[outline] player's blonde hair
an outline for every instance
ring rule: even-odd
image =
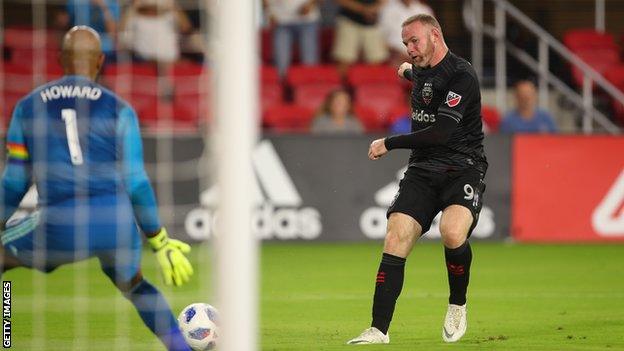
[[[411,24],[411,23],[418,22],[429,25],[436,28],[440,33],[441,35],[442,33],[442,29],[439,23],[436,18],[430,15],[426,14],[418,14],[409,17],[402,23],[402,27],[404,27]]]

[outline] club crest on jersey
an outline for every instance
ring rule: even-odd
[[[458,105],[460,103],[462,96],[451,91],[450,90],[448,94],[447,94],[445,103],[450,107],[454,107]]]
[[[424,103],[427,105],[431,102],[433,95],[432,83],[428,82],[426,84],[425,82],[421,92],[422,98]]]

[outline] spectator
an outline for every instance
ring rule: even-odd
[[[116,58],[116,49],[117,27],[120,16],[120,7],[117,0],[68,0],[65,10],[58,13],[56,17],[57,25],[64,30],[77,25],[83,25],[91,27],[100,35],[102,50],[106,57],[107,62],[114,62]]]
[[[345,74],[350,64],[358,60],[360,48],[364,50],[364,59],[366,63],[376,64],[384,62],[388,56],[388,51],[378,25],[379,13],[386,0],[337,0],[339,7],[339,13],[336,22],[336,37],[332,53],[334,58],[338,62],[340,73]]]
[[[397,25],[401,23],[410,16],[420,14],[426,14],[434,16],[433,10],[426,4],[419,0],[390,0],[382,7],[380,15],[380,29],[389,51],[391,63],[397,66],[404,62],[411,62],[401,38],[401,27]]]
[[[319,35],[320,13],[316,0],[264,0],[266,11],[269,18],[269,22],[273,30],[273,45],[274,61],[281,76],[285,75],[287,70],[291,63],[293,50],[292,49],[294,38],[299,44],[299,50],[301,62],[306,65],[314,65],[319,63]]]
[[[502,122],[500,128],[501,132],[506,133],[552,133],[557,132],[557,128],[550,113],[542,109],[537,107],[537,94],[535,85],[530,80],[521,80],[515,84],[515,91],[516,109],[508,112]]]
[[[390,125],[389,130],[391,134],[406,134],[411,132],[411,112],[409,111],[397,117],[396,117]]]
[[[363,126],[354,114],[352,100],[350,95],[345,89],[339,88],[329,93],[325,99],[317,116],[314,120],[311,129],[314,134],[361,134],[364,130]]]
[[[123,46],[131,52],[135,61],[142,61],[155,62],[165,70],[180,58],[180,33],[192,33],[192,26],[186,14],[178,8],[174,0],[135,0],[125,13],[121,23],[120,33]]]

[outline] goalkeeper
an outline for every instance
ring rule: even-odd
[[[137,117],[130,105],[94,81],[104,61],[98,34],[89,27],[79,26],[69,30],[63,39],[61,59],[65,74],[62,78],[39,87],[19,102],[15,107],[7,136],[8,155],[1,186],[3,206],[0,212],[3,229],[0,250],[2,272],[17,267],[31,267],[48,273],[61,265],[95,257],[99,259],[103,271],[134,306],[145,324],[169,350],[190,350],[163,295],[141,275],[141,239],[136,225],[146,234],[147,241],[155,253],[167,285],[183,285],[194,272],[185,255],[190,251],[190,246],[178,240],[170,239],[160,222],[154,193],[143,166],[142,146]],[[39,194],[40,210],[21,220],[7,222],[34,180]]]

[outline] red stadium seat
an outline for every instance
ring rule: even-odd
[[[305,84],[329,83],[334,84],[341,84],[342,79],[335,65],[318,65],[316,66],[291,66],[287,72],[286,81],[292,87],[294,87]]]
[[[272,31],[266,28],[261,30],[260,35],[261,64],[268,65],[272,64],[273,54]]]
[[[612,34],[599,32],[594,29],[575,29],[566,32],[563,37],[563,42],[570,50],[574,52],[578,50],[591,49],[609,49],[617,52],[619,49]]]
[[[176,123],[182,122],[186,124],[198,126],[202,122],[207,122],[209,119],[209,105],[205,99],[201,99],[197,96],[188,95],[186,96],[175,96],[173,104],[173,115]]]
[[[105,66],[103,74],[109,76],[129,75],[150,76],[157,76],[157,71],[156,66],[152,64],[142,63],[123,63],[119,64],[109,64]]]
[[[276,105],[280,105],[284,103],[283,94],[283,88],[281,84],[277,83],[262,83],[260,90],[260,103],[262,111],[266,111],[267,109]]]
[[[575,54],[600,74],[604,74],[612,68],[621,62],[617,51],[606,49],[584,49],[576,52]],[[582,86],[583,82],[583,76],[581,71],[577,68],[573,68],[572,73],[574,81],[578,86]]]
[[[311,122],[314,116],[313,111],[305,107],[289,104],[284,104],[271,107],[264,112],[263,121],[265,125],[269,130],[277,132],[296,132],[300,133],[309,131]]]
[[[23,95],[29,93],[33,89],[36,84],[33,80],[32,68],[30,67],[23,66],[10,63],[6,63],[2,66],[3,70],[2,74],[3,76],[3,91]]]
[[[481,111],[482,119],[484,126],[488,132],[498,132],[501,121],[501,117],[499,111],[495,107],[486,105],[482,105]]]
[[[398,104],[401,104],[405,102],[405,97],[404,92],[400,84],[397,83],[393,84],[371,84],[358,86],[355,92],[355,103],[371,108],[381,115],[385,117],[389,115],[391,109]]]
[[[33,49],[35,45],[52,50],[59,50],[63,33],[57,31],[42,29],[44,30],[38,30],[26,27],[9,27],[4,30],[4,45],[10,49],[18,48],[27,49]],[[42,40],[39,43],[38,40]]]
[[[294,102],[298,105],[307,107],[315,111],[319,109],[322,104],[329,93],[341,87],[340,84],[332,83],[317,83],[313,84],[307,84],[298,86],[294,88]]]
[[[370,133],[381,132],[385,130],[387,125],[388,120],[382,115],[373,109],[365,105],[356,104],[354,107],[354,111],[357,117],[362,123],[365,129],[365,131]]]
[[[280,77],[277,68],[267,65],[263,65],[262,67],[261,65],[260,76],[260,80],[262,84],[279,84],[280,82]]]
[[[609,69],[605,74],[605,78],[617,88],[624,93],[624,64],[620,64]],[[621,103],[614,99],[612,99],[611,103],[616,119],[619,120],[621,124],[624,124],[624,107]]]
[[[197,76],[201,75],[204,71],[204,67],[200,64],[189,62],[178,62],[173,65],[171,72],[173,76],[182,77],[193,76]]]
[[[4,128],[6,128],[10,121],[14,108],[16,104],[20,99],[24,97],[24,94],[7,92],[5,90],[4,94],[0,94],[0,106],[3,106],[0,110],[0,119],[2,122],[0,125]]]
[[[365,84],[375,84],[379,83],[390,84],[396,84],[401,81],[397,75],[397,69],[390,65],[372,65],[358,64],[350,67],[347,73],[347,80],[350,85],[357,89],[357,86]]]

